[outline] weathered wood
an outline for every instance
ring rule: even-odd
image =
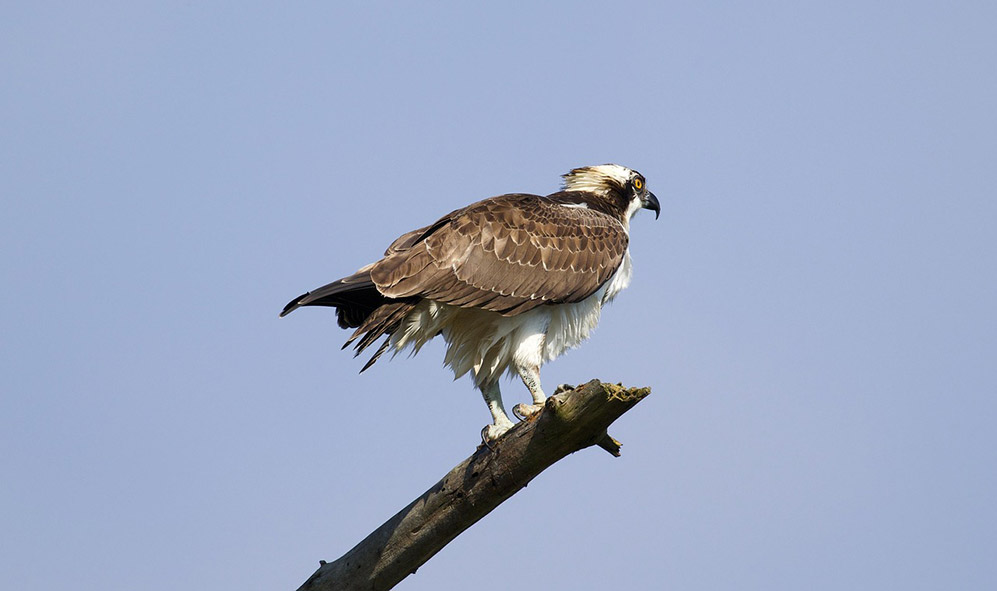
[[[388,590],[425,563],[448,543],[530,482],[537,474],[569,454],[595,444],[618,457],[620,444],[606,433],[608,426],[651,392],[649,388],[626,388],[593,380],[575,389],[565,390],[549,398],[542,412],[534,419],[520,423],[489,447],[480,446],[473,455],[454,468],[436,484],[336,561],[325,563],[300,587],[298,591]]]

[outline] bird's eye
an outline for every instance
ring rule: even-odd
[[[634,188],[638,190],[642,190],[644,186],[644,180],[638,177],[634,179],[633,184]]]

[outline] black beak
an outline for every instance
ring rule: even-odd
[[[649,191],[648,190],[642,200],[642,207],[651,210],[655,212],[655,218],[658,219],[660,212],[660,204],[658,200],[654,194]]]

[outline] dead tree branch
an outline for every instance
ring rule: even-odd
[[[518,424],[490,448],[482,446],[470,457],[451,470],[446,476],[336,561],[325,563],[300,587],[298,591],[388,590],[425,563],[448,543],[526,485],[542,471],[569,454],[595,444],[618,457],[620,444],[606,433],[608,426],[651,392],[649,388],[626,388],[593,380],[575,389],[566,390],[549,398],[543,411],[535,419]]]

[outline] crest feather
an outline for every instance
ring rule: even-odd
[[[577,168],[564,175],[564,191],[583,191],[605,195],[612,191],[620,191],[637,173],[626,167],[615,164],[604,164]]]

